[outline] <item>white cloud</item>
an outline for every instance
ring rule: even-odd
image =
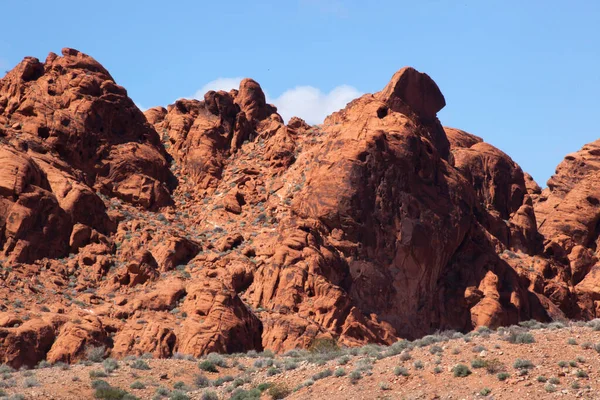
[[[268,102],[276,105],[280,114],[287,122],[292,116],[297,116],[304,119],[308,124],[318,124],[322,123],[326,116],[345,107],[347,103],[363,94],[355,88],[348,85],[340,85],[331,90],[329,93],[323,93],[320,89],[310,86],[300,86],[287,90],[280,96],[273,99],[268,98]]]
[[[322,123],[326,116],[345,107],[348,102],[362,95],[362,93],[352,86],[346,85],[340,85],[331,90],[329,93],[324,93],[320,89],[310,86],[299,86],[285,91],[278,97],[274,98],[270,97],[267,91],[263,87],[268,103],[274,104],[277,108],[279,113],[286,122],[293,116],[300,117],[310,124],[318,124]],[[239,88],[239,84],[243,78],[239,77],[232,78],[219,78],[208,83],[196,92],[193,97],[199,99],[203,99],[205,93],[211,90],[223,90],[227,91]]]
[[[226,78],[221,77],[207,83],[194,94],[194,96],[192,97],[203,101],[205,93],[211,90],[217,91],[221,90],[228,91],[232,89],[238,89],[240,83],[243,78],[242,77]]]

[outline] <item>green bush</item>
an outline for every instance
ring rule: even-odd
[[[94,389],[96,389],[104,387],[110,387],[110,384],[104,380],[98,379],[91,381],[91,387]]]
[[[484,360],[480,358],[476,358],[471,361],[471,367],[475,369],[483,368],[487,366],[487,362]]]
[[[283,384],[279,383],[278,383],[269,388],[267,393],[270,395],[273,400],[278,400],[283,399],[288,396],[291,392],[289,388]]]
[[[511,332],[507,340],[511,343],[516,344],[528,344],[535,343],[535,339],[532,334],[531,334],[527,332],[521,333],[515,332]]]
[[[105,387],[101,387],[95,390],[94,397],[98,399],[113,400],[131,400],[136,398],[122,389],[110,386]]]
[[[107,377],[108,375],[107,373],[101,370],[91,370],[89,373],[89,377],[92,378],[96,378]]]
[[[149,370],[151,369],[147,362],[141,359],[140,359],[133,361],[133,362],[130,366],[135,369],[142,370]]]
[[[506,367],[501,361],[496,358],[491,358],[493,359],[486,360],[485,365],[486,370],[488,374],[493,374],[504,371]]]
[[[230,400],[259,400],[261,395],[261,391],[255,388],[250,390],[245,390],[237,388],[234,392],[233,392],[231,398],[230,396]]]
[[[140,381],[134,381],[130,386],[131,389],[145,389],[146,387],[144,383]]]
[[[104,358],[105,354],[105,349],[104,345],[99,347],[89,347],[87,348],[85,353],[86,355],[86,359],[91,362],[97,363],[101,362]]]
[[[104,370],[108,373],[112,373],[114,371],[119,368],[118,362],[114,359],[110,358],[107,359],[103,361],[103,366]]]
[[[204,388],[209,386],[210,382],[208,378],[205,375],[201,374],[196,374],[194,378],[194,383],[197,388]]]
[[[408,376],[409,374],[409,372],[407,368],[398,366],[394,368],[394,375],[399,376]]]
[[[325,369],[313,375],[312,378],[315,381],[328,377],[332,375],[333,375],[333,371],[330,369]]]
[[[176,390],[172,392],[169,397],[169,400],[189,400],[190,398],[188,395],[181,391],[177,390]]]
[[[517,358],[514,363],[513,366],[515,369],[530,369],[534,368],[534,364],[531,361],[524,359]]]
[[[362,374],[358,371],[354,371],[349,374],[350,383],[355,384],[361,379],[362,379]]]
[[[506,372],[501,372],[497,374],[497,377],[499,381],[503,381],[510,377],[510,374]]]
[[[201,400],[219,400],[218,397],[217,393],[211,390],[206,390],[208,391],[204,391],[201,396]]]
[[[470,370],[466,365],[462,364],[458,364],[452,368],[452,370],[454,377],[465,377],[471,374]]]
[[[212,373],[218,372],[218,370],[215,364],[212,362],[208,360],[203,360],[198,363],[198,368],[204,371],[209,372],[214,372]]]

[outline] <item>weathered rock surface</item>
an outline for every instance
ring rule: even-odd
[[[57,257],[67,255],[74,224],[81,224],[104,234],[114,231],[115,222],[109,217],[105,204],[98,196],[97,191],[152,209],[169,204],[171,199],[166,185],[171,176],[165,154],[157,134],[128,96],[125,89],[117,85],[107,71],[91,57],[72,49],[64,49],[62,58],[51,52],[44,64],[32,57],[26,58],[0,81],[0,174],[1,178],[0,209],[0,243],[3,253],[18,262],[31,262],[44,256]]]
[[[593,143],[565,159],[544,191],[506,154],[470,133],[442,126],[436,115],[446,101],[432,78],[409,67],[398,71],[382,91],[359,97],[315,127],[293,117],[286,126],[255,80],[243,79],[238,90],[209,92],[200,100],[182,100],[141,113],[100,63],[76,50],[64,49],[62,58],[51,53],[45,63],[28,57],[0,82],[0,363],[32,366],[41,360],[71,362],[84,358],[87,348],[103,346],[114,357],[148,353],[165,358],[177,352],[198,356],[212,352],[275,351],[309,347],[316,338],[333,338],[342,344],[387,343],[447,329],[467,331],[481,325],[496,327],[530,319],[595,318],[600,310],[599,267],[596,251],[600,193],[596,193],[598,143]]]

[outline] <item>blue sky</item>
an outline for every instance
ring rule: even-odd
[[[191,97],[203,88],[233,84],[241,77],[255,78],[285,114],[296,113],[313,122],[354,95],[380,90],[398,68],[409,65],[427,73],[437,82],[446,98],[447,107],[438,114],[443,124],[467,130],[506,152],[543,186],[564,156],[600,136],[596,118],[600,104],[600,1],[512,0],[474,0],[366,1],[362,0],[210,1],[141,1],[107,0],[96,2],[38,0],[5,2],[1,7],[4,17],[0,30],[0,68],[7,71],[28,54],[43,60],[49,51],[60,52],[61,47],[74,47],[98,59],[141,107],[165,105],[180,97]]]

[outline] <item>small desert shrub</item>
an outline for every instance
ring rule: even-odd
[[[220,377],[213,381],[212,384],[213,386],[218,387],[223,385],[224,383],[233,381],[235,379],[231,376],[229,375],[225,375],[227,376]]]
[[[539,376],[535,379],[539,382],[543,383],[547,382],[547,378],[544,376]]]
[[[99,370],[91,370],[89,373],[90,378],[98,378],[107,377],[108,375],[105,371]]]
[[[205,375],[201,374],[197,374],[194,378],[194,383],[196,387],[200,388],[204,388],[209,386],[210,382],[208,378]]]
[[[103,387],[110,387],[110,385],[107,381],[100,379],[96,379],[91,382],[91,386],[93,389],[97,389]]]
[[[570,386],[572,387],[570,388],[577,390],[581,388],[580,384],[576,381],[575,381],[573,382],[572,382]]]
[[[337,377],[341,377],[346,375],[346,372],[344,368],[337,368],[334,372],[334,376]]]
[[[492,390],[488,388],[484,388],[480,390],[479,394],[482,396],[486,396],[490,394]]]
[[[8,379],[4,379],[0,381],[0,388],[10,388],[16,386],[16,382],[15,379],[10,378]]]
[[[559,361],[558,364],[559,367],[564,368],[568,366],[569,365],[567,361]]]
[[[557,321],[557,322],[548,323],[547,328],[553,330],[562,329],[566,327],[566,326],[564,323],[560,322]]]
[[[471,374],[470,370],[466,365],[462,364],[458,364],[452,368],[452,370],[454,377],[465,377]]]
[[[362,380],[362,374],[358,371],[352,371],[349,375],[349,379],[352,384],[356,384],[361,378]]]
[[[503,381],[510,377],[510,374],[506,372],[501,372],[497,374],[497,377],[499,381]]]
[[[267,392],[271,397],[274,400],[278,400],[283,399],[288,396],[291,392],[289,388],[283,384],[279,383],[278,383],[269,388]]]
[[[151,369],[147,362],[143,360],[139,359],[137,360],[136,360],[130,365],[131,367],[132,368],[140,370],[149,370]]]
[[[414,362],[413,365],[415,369],[423,369],[424,365],[422,361],[418,360]]]
[[[238,388],[233,392],[231,398],[230,396],[230,400],[257,400],[261,397],[261,392],[257,389],[256,388],[248,390],[243,390],[245,389]]]
[[[535,342],[535,339],[532,334],[531,334],[527,332],[511,332],[508,337],[507,341],[513,344],[530,344]]]
[[[443,371],[441,367],[437,366],[433,369],[433,371],[435,374],[439,374]]]
[[[578,344],[576,340],[577,339],[571,338],[570,337],[567,341],[568,344],[571,345],[576,345]]]
[[[131,389],[145,389],[146,387],[144,383],[140,381],[134,381],[130,386]]]
[[[477,369],[486,367],[487,365],[486,361],[480,358],[476,358],[471,361],[471,367]]]
[[[387,348],[384,353],[383,353],[385,357],[387,357],[399,354],[404,350],[406,349],[410,349],[413,345],[408,341],[404,339],[394,343]]]
[[[0,374],[4,374],[9,373],[9,374],[15,372],[15,371],[13,368],[6,364],[1,364],[0,367]]]
[[[391,385],[390,387],[389,383],[384,382],[380,382],[378,385],[381,390],[391,390]]]
[[[105,349],[104,345],[99,347],[88,347],[85,352],[86,356],[86,360],[92,362],[97,363],[101,362],[104,358],[105,353]]]
[[[280,369],[276,367],[271,367],[266,371],[267,376],[272,376],[277,375],[281,373],[281,369]]]
[[[557,390],[555,385],[551,383],[547,383],[544,387],[545,391],[549,393],[557,392],[555,391]]]
[[[313,375],[312,378],[315,381],[328,377],[332,375],[333,375],[333,371],[330,369],[325,369]]]
[[[265,383],[260,383],[256,388],[261,392],[263,392],[272,386],[273,384],[269,382],[263,382]]]
[[[178,381],[173,384],[173,388],[177,390],[186,390],[187,388],[184,382],[182,381]]]
[[[506,367],[501,361],[496,358],[486,360],[485,365],[486,370],[488,374],[493,374],[504,371]]]
[[[409,372],[407,368],[398,366],[394,368],[394,374],[397,376],[408,376],[409,374]]]
[[[183,392],[179,390],[175,390],[170,394],[169,399],[170,400],[190,400],[190,397],[186,394]]]
[[[483,346],[481,345],[477,345],[472,348],[472,352],[479,353],[486,350],[487,349]]]
[[[350,357],[346,355],[341,357],[338,360],[338,364],[341,365],[345,365],[350,361]]]
[[[560,384],[560,380],[559,379],[555,377],[551,377],[549,380],[549,383],[556,385],[556,384]]]
[[[586,350],[594,348],[593,347],[593,343],[589,342],[585,342],[581,344],[581,347]]]
[[[569,364],[571,367],[575,367],[574,368],[578,366],[576,361],[572,360],[570,362],[569,360]]]
[[[111,373],[113,372],[120,367],[119,366],[118,362],[115,359],[109,358],[105,360],[104,359],[103,364],[104,369],[107,373]]]
[[[454,349],[453,347],[452,353],[453,355],[457,355],[460,354],[460,349],[456,347]]]
[[[284,370],[288,371],[290,370],[294,370],[298,367],[298,363],[296,361],[290,360],[285,360],[283,364],[283,366]]]
[[[524,359],[517,358],[513,364],[513,367],[516,369],[532,369],[534,366],[532,362],[528,360]]]
[[[399,357],[401,361],[407,361],[413,358],[412,357],[410,353],[411,352],[406,351],[402,353],[401,353],[400,357]]]
[[[205,391],[204,391],[201,396],[201,400],[219,400],[216,392],[209,390]]]
[[[211,353],[207,355],[206,360],[210,361],[211,362],[216,366],[225,368],[227,367],[227,363],[225,359],[222,355],[215,353]]]
[[[588,376],[587,372],[584,371],[580,369],[581,370],[577,370],[575,375],[579,378],[587,378]]]
[[[269,367],[273,366],[274,362],[273,359],[269,358],[260,358],[253,362],[254,367],[258,368]]]
[[[164,396],[168,396],[170,394],[170,390],[167,387],[161,386],[157,388],[155,392],[156,395]]]
[[[132,398],[127,392],[119,388],[114,387],[110,386],[105,386],[95,389],[94,397],[98,399],[113,400],[122,400],[127,398],[130,399]]]
[[[364,358],[357,361],[355,365],[355,370],[359,371],[360,372],[370,372],[373,368],[373,362],[372,360],[368,358]]]
[[[41,385],[35,377],[29,377],[24,380],[23,385],[26,388],[35,387]]]
[[[443,353],[443,348],[441,346],[437,345],[432,345],[429,350],[430,354],[434,354]]]
[[[215,364],[212,362],[208,360],[203,360],[198,363],[198,368],[204,371],[209,372],[218,372],[218,369],[217,369]]]

